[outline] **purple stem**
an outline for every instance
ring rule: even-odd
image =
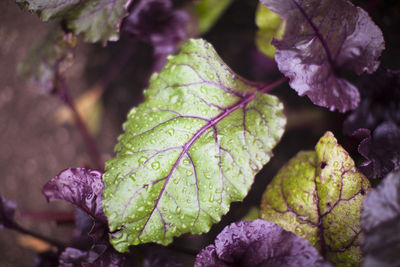
[[[32,220],[54,221],[57,223],[65,223],[74,222],[75,220],[75,214],[72,212],[63,212],[35,211],[18,211],[18,216],[22,218],[26,218]]]
[[[102,88],[103,92],[104,92],[115,79],[129,61],[133,54],[135,50],[137,42],[137,39],[132,39],[132,38],[127,41],[127,42],[122,48],[115,61],[113,61],[109,68],[108,72],[105,73],[105,74],[99,83]]]
[[[92,162],[95,168],[103,172],[103,163],[95,142],[93,138],[89,133],[87,128],[79,113],[76,108],[74,101],[69,94],[69,90],[65,81],[61,75],[57,74],[56,76],[57,80],[57,85],[60,93],[60,99],[70,108],[73,113],[75,117],[76,123],[81,134],[84,140],[85,145]]]
[[[283,83],[289,80],[288,78],[284,77],[282,77],[282,78],[267,85],[258,90],[258,92],[265,93],[266,93],[277,87]]]

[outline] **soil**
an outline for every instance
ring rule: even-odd
[[[13,0],[0,1],[0,142],[0,167],[1,171],[0,186],[0,193],[8,199],[17,200],[18,206],[17,221],[26,228],[46,236],[65,242],[69,242],[72,224],[57,226],[52,222],[40,219],[40,214],[58,211],[67,212],[73,212],[73,207],[60,201],[48,204],[41,193],[42,186],[51,178],[65,168],[89,165],[88,159],[82,139],[77,129],[70,125],[60,125],[56,120],[54,115],[62,103],[54,96],[44,95],[33,89],[28,88],[24,82],[18,78],[16,71],[17,65],[25,56],[35,39],[43,33],[48,24],[41,21],[36,15],[21,11]],[[0,230],[0,266],[31,266],[38,251],[42,250],[43,246],[35,240],[25,238],[19,234],[9,230]],[[101,129],[101,133],[96,139],[104,158],[110,157],[119,130],[110,119],[113,115],[109,112],[103,118]],[[84,46],[77,52],[76,63],[68,75],[68,80],[71,85],[73,95],[77,96],[84,88],[88,87],[88,82],[82,78],[81,71],[85,62],[84,52],[88,50]],[[29,217],[27,211],[35,214]]]

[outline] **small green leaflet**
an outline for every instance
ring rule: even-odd
[[[367,178],[356,169],[354,162],[349,155],[339,144],[331,132],[327,132],[318,142],[314,151],[301,151],[280,170],[264,192],[261,204],[260,218],[277,223],[287,230],[291,231],[308,240],[319,249],[324,258],[338,266],[358,266],[361,262],[361,252],[360,248],[361,232],[360,222],[362,202],[366,193],[370,191],[370,184]]]
[[[197,3],[195,8],[198,21],[198,27],[200,34],[204,34],[208,32],[211,27],[216,23],[225,10],[229,7],[233,0],[217,0],[219,1],[212,0],[202,0]]]
[[[129,4],[130,0],[16,0],[16,3],[20,5],[22,9],[37,13],[43,21],[47,21],[53,19],[64,19],[69,29],[76,34],[82,34],[85,40],[89,42],[96,42],[100,41],[105,42],[109,40],[117,40],[119,36],[118,31],[119,24],[123,18],[127,13],[126,6]]]
[[[180,54],[168,57],[168,63],[160,73],[153,74],[150,80],[150,86],[145,92],[145,102],[130,111],[128,119],[123,126],[125,132],[119,137],[119,141],[115,148],[116,155],[106,163],[106,171],[103,177],[106,188],[104,192],[104,210],[108,218],[111,235],[111,242],[119,252],[127,251],[129,245],[151,242],[155,242],[166,245],[173,241],[173,237],[188,233],[199,234],[209,231],[212,224],[219,221],[222,215],[227,213],[231,202],[240,201],[244,198],[253,182],[255,174],[267,163],[272,155],[271,151],[283,134],[286,120],[282,112],[283,106],[276,97],[262,93],[238,76],[221,60],[212,46],[205,41],[191,39],[182,46]]]
[[[265,55],[271,58],[273,58],[275,54],[275,47],[271,43],[274,37],[276,39],[281,39],[284,32],[285,26],[285,22],[278,15],[271,11],[263,4],[259,3],[257,8],[255,21],[258,28],[256,35],[255,42],[258,49]]]

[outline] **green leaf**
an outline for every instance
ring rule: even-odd
[[[127,251],[128,245],[155,242],[166,245],[173,241],[173,237],[186,233],[200,234],[209,231],[212,224],[219,221],[222,215],[227,213],[231,202],[240,201],[246,196],[256,174],[269,160],[272,155],[271,151],[283,133],[286,120],[282,112],[283,106],[276,97],[261,92],[231,71],[219,57],[213,47],[205,41],[192,39],[183,45],[178,55],[168,57],[168,63],[160,73],[153,74],[150,80],[150,86],[145,92],[146,102],[131,110],[123,127],[125,131],[120,137],[115,149],[117,155],[106,163],[106,171],[103,177],[106,188],[104,192],[104,207],[112,234],[111,242],[119,252]]]
[[[72,63],[77,40],[75,36],[71,34],[64,34],[61,30],[56,27],[53,27],[48,30],[45,35],[38,39],[32,47],[25,59],[18,65],[18,75],[27,82],[29,86],[38,90],[44,93],[49,93],[53,91],[55,87],[56,74],[62,74]]]
[[[285,22],[275,13],[271,11],[263,4],[259,3],[256,13],[256,24],[259,29],[257,31],[255,40],[257,48],[265,55],[271,58],[273,58],[275,54],[275,47],[271,43],[273,38],[277,39],[281,39],[284,32],[285,26]]]
[[[260,218],[274,222],[308,240],[317,248],[326,259],[339,266],[355,266],[360,264],[361,260],[360,240],[361,236],[360,220],[362,201],[365,195],[370,189],[370,183],[355,167],[354,162],[345,150],[339,145],[331,132],[327,132],[318,142],[314,151],[301,151],[283,167],[269,185],[263,195],[261,205]]]
[[[215,24],[218,19],[229,6],[233,0],[217,0],[219,1],[211,0],[201,0],[196,6],[196,12],[198,20],[198,26],[200,34],[204,34]]]
[[[89,42],[96,42],[100,41],[105,42],[108,40],[118,40],[118,31],[119,25],[122,19],[127,13],[126,6],[130,0],[45,0],[16,0],[16,3],[20,5],[22,9],[37,13],[42,20],[46,21],[54,19],[63,19],[67,23],[67,27],[75,34],[82,34],[85,40]]]

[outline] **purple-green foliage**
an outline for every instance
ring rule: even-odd
[[[87,214],[92,220],[76,226],[79,233],[85,233],[84,228],[90,228],[88,235],[94,240],[89,247],[81,248],[69,246],[49,256],[63,266],[123,266],[127,256],[114,250],[126,251],[129,245],[141,243],[140,237],[146,229],[146,242],[170,243],[173,237],[187,232],[198,233],[206,231],[228,211],[230,202],[242,200],[253,181],[254,176],[272,156],[271,150],[283,132],[284,122],[279,101],[268,102],[266,92],[283,82],[264,84],[248,81],[235,74],[216,54],[205,40],[191,40],[184,45],[182,53],[168,59],[168,65],[151,79],[151,85],[146,91],[146,101],[134,110],[124,126],[125,133],[119,138],[115,157],[109,161],[104,179],[102,172],[83,168],[73,168],[62,171],[44,186],[43,193],[49,202],[57,199],[69,202]],[[347,135],[355,134],[363,139],[357,150],[367,160],[358,167],[368,178],[380,178],[390,173],[365,199],[361,222],[365,235],[362,248],[366,258],[363,266],[397,266],[399,259],[397,253],[400,241],[394,233],[399,232],[399,181],[398,168],[400,164],[400,85],[399,72],[380,68],[379,58],[385,46],[382,33],[365,11],[346,0],[259,0],[285,21],[285,31],[281,40],[273,40],[271,44],[276,47],[275,61],[283,75],[290,79],[289,84],[300,95],[307,95],[314,104],[342,112],[353,110],[342,126]],[[193,24],[195,20],[194,1],[150,0],[133,1],[125,0],[108,0],[84,1],[62,0],[55,6],[52,1],[32,0],[15,0],[25,9],[36,12],[42,19],[59,21],[65,29],[81,36],[88,42],[116,40],[120,32],[154,46],[154,56],[162,58],[177,51],[181,43],[198,34]],[[228,225],[217,237],[214,245],[206,246],[197,256],[195,266],[330,266],[313,245],[294,232],[287,231],[277,224],[258,219],[251,222],[239,222]],[[33,82],[46,91],[54,86],[61,75],[59,65],[72,50],[44,44],[46,53],[36,53],[24,63],[27,77],[34,77]],[[183,149],[175,158],[169,153],[164,167],[152,160],[152,153],[167,152],[153,138],[172,143],[179,140],[168,130],[161,135],[157,127],[175,120],[192,119],[182,124],[181,132],[189,136],[174,149]],[[16,203],[0,196],[0,228],[20,229],[14,220]],[[181,266],[161,250],[154,250],[143,259],[143,266]],[[323,170],[325,178],[338,176],[342,183],[347,169],[330,173],[328,167],[337,163],[320,161],[311,172],[317,178]],[[192,190],[188,193],[170,190],[174,171]],[[337,192],[342,196],[342,189],[329,188],[329,183],[313,199],[320,209],[325,196]],[[186,160],[193,169],[181,169],[189,174],[185,180],[179,167],[180,161]],[[157,170],[161,167],[166,168],[167,175],[158,179],[150,169]],[[114,216],[114,209],[129,210],[129,218]],[[118,180],[142,182],[118,189]],[[207,183],[209,167],[219,171],[213,174],[214,183]],[[146,228],[153,215],[159,220],[160,229],[154,229],[155,223]],[[190,149],[194,143],[203,153],[192,157]],[[151,187],[165,180],[165,185],[154,195]],[[138,218],[142,206],[150,207],[150,213]],[[331,230],[329,240],[341,239],[340,233]],[[128,160],[135,153],[144,154],[139,160]],[[131,205],[141,191],[153,193],[140,195],[138,203]],[[43,69],[35,69],[44,61],[47,72],[45,77]],[[256,114],[253,121],[246,119],[246,112]],[[296,190],[290,190],[291,198],[300,197]],[[362,234],[358,229],[352,229],[355,234],[354,241]],[[150,170],[141,173],[136,171],[142,165]],[[59,41],[65,41],[63,32],[57,32]],[[359,77],[348,78],[348,73],[364,74]],[[166,111],[177,117],[161,118]],[[204,105],[203,113],[196,114],[196,108]],[[145,223],[136,228],[135,223],[144,218]],[[346,222],[346,214],[334,219]],[[132,119],[137,111],[142,112],[140,118]],[[196,228],[199,218],[204,221],[200,228]],[[174,105],[177,100],[188,107]],[[145,133],[150,133],[150,138],[140,138]],[[268,122],[276,123],[276,127],[269,127]],[[223,143],[226,136],[233,142]],[[287,213],[294,213],[287,204]],[[48,255],[41,254],[39,258],[44,260]],[[276,194],[273,190],[271,199],[276,199]],[[117,236],[119,241],[108,242]],[[315,225],[322,225],[320,217]],[[273,140],[266,139],[272,132]],[[359,193],[364,197],[365,191],[361,189]],[[175,229],[179,229],[178,233],[169,233]],[[240,147],[242,151],[234,150],[235,146]],[[212,155],[213,149],[219,153]]]

